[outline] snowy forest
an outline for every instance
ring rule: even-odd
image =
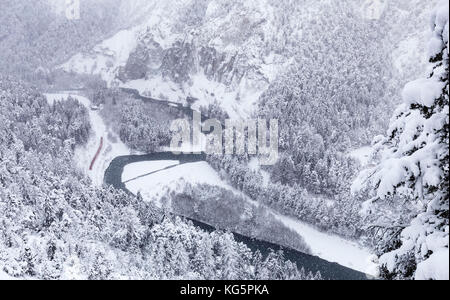
[[[0,0],[0,280],[357,280],[449,280],[449,4],[443,0],[82,0]],[[231,134],[233,142],[250,138],[250,127],[240,133],[226,127],[227,121],[277,120],[277,161],[265,166],[257,153],[226,154],[208,153],[213,131],[202,132],[196,144],[195,128],[208,125],[207,118],[223,130],[220,140]],[[177,133],[172,124],[184,119],[191,134],[175,149],[171,141]],[[200,112],[200,124],[196,124],[195,112]]]

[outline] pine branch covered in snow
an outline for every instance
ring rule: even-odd
[[[382,276],[391,279],[449,279],[449,196],[448,192],[449,170],[449,84],[448,80],[449,70],[448,58],[449,54],[449,4],[443,0],[437,7],[432,17],[432,37],[429,43],[429,54],[432,72],[429,78],[416,80],[407,84],[402,93],[404,103],[396,110],[386,137],[379,139],[375,146],[379,151],[381,160],[378,166],[361,174],[360,178],[373,188],[374,200],[383,200],[382,203],[400,199],[407,199],[406,204],[409,208],[418,206],[417,215],[406,228],[395,233],[381,243],[387,243],[395,239],[399,242],[390,245],[380,259]]]

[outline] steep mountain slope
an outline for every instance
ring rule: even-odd
[[[125,33],[121,32],[110,40],[96,47],[92,53],[78,55],[63,67],[67,70],[74,70],[78,72],[99,74],[112,85],[126,83],[156,97],[168,97],[172,100],[184,100],[187,95],[199,98],[203,104],[217,100],[223,103],[230,114],[236,111],[250,112],[252,103],[256,102],[260,94],[284,67],[288,65],[296,47],[296,43],[301,33],[299,20],[311,19],[311,9],[313,1],[273,1],[269,0],[256,2],[240,1],[197,1],[177,1],[168,3],[161,1],[154,1],[154,6],[144,23],[133,28]],[[106,47],[108,51],[101,51],[107,43],[114,41],[119,41],[112,47]],[[122,61],[125,53],[129,54],[126,62]],[[136,36],[136,43],[128,42]],[[133,45],[132,49],[126,45]]]
[[[124,85],[135,88],[154,97],[184,101],[188,95],[199,99],[197,106],[219,101],[230,115],[247,115],[254,110],[254,104],[270,83],[292,63],[292,58],[302,54],[305,44],[309,42],[308,35],[319,41],[324,34],[320,32],[308,32],[324,12],[338,9],[342,15],[330,16],[334,18],[353,18],[362,24],[370,22],[374,30],[381,30],[385,37],[377,43],[393,55],[394,59],[386,61],[386,68],[400,73],[401,84],[424,69],[423,65],[412,64],[412,58],[423,55],[424,48],[413,52],[408,46],[417,45],[425,36],[422,24],[428,21],[429,12],[433,5],[419,1],[369,1],[365,0],[336,2],[328,0],[318,1],[305,0],[299,1],[285,0],[281,1],[203,0],[150,1],[133,0],[121,2],[118,19],[127,30],[118,32],[115,36],[94,47],[91,51],[78,54],[62,67],[66,70],[86,74],[99,74],[111,85]],[[403,30],[397,30],[398,26],[390,26],[398,22],[404,23]],[[411,13],[418,18],[410,18]],[[393,80],[394,76],[384,80]]]
[[[63,68],[82,73],[100,74],[110,85],[126,83],[156,97],[160,96],[182,101],[190,94],[206,102],[219,98],[222,103],[231,102],[227,110],[232,113],[234,107],[242,103],[241,98],[248,99],[252,104],[256,101],[260,93],[274,77],[280,67],[288,62],[286,49],[281,54],[280,44],[273,41],[279,38],[275,34],[287,36],[282,31],[277,33],[280,23],[275,18],[276,13],[269,3],[244,3],[240,1],[172,1],[168,3],[161,1],[152,1],[153,6],[145,3],[144,9],[152,6],[151,13],[142,24],[120,33],[98,46],[91,53],[74,56]],[[127,8],[130,13],[134,10],[129,8],[140,7],[140,3],[135,2],[129,4]]]
[[[24,0],[20,1],[10,0],[1,0],[0,5],[0,71],[3,73],[17,75],[28,80],[33,80],[40,78],[49,80],[49,69],[68,60],[73,55],[90,49],[109,34],[116,32],[120,24],[116,21],[117,4],[121,0],[112,0],[100,2],[93,0],[82,1],[81,10],[81,20],[70,20],[66,17],[64,7],[65,1],[47,0]],[[54,6],[53,3],[59,3],[61,6]]]

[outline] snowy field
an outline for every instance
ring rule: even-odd
[[[91,136],[86,146],[76,148],[75,159],[78,168],[84,171],[91,179],[94,185],[99,186],[103,184],[104,173],[113,159],[116,157],[131,154],[129,148],[125,145],[109,130],[98,112],[91,109],[91,101],[85,97],[69,93],[63,93],[59,94],[46,94],[47,99],[50,104],[58,100],[65,100],[70,96],[76,99],[88,109],[91,122],[92,130]],[[103,138],[104,143],[101,152],[94,165],[92,170],[89,170],[90,165],[99,147],[101,138]]]
[[[168,190],[175,191],[180,191],[183,187],[183,183],[200,184],[206,184],[220,186],[225,188],[229,188],[229,186],[223,182],[215,170],[205,162],[198,162],[194,163],[189,163],[165,170],[143,177],[137,179],[126,183],[126,188],[136,195],[139,191],[145,200],[152,200],[164,195]],[[129,178],[133,174],[152,173],[158,165],[163,165],[169,162],[152,162],[137,163],[126,169],[122,178]],[[147,166],[149,171],[145,171],[144,166]]]

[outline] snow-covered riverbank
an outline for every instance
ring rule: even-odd
[[[350,268],[376,277],[378,274],[377,257],[370,253],[369,249],[364,248],[360,246],[355,242],[349,241],[338,236],[325,233],[318,230],[312,226],[290,217],[284,216],[274,212],[274,215],[285,225],[301,235],[310,248],[311,248],[312,254],[331,262],[335,262],[339,264]]]

